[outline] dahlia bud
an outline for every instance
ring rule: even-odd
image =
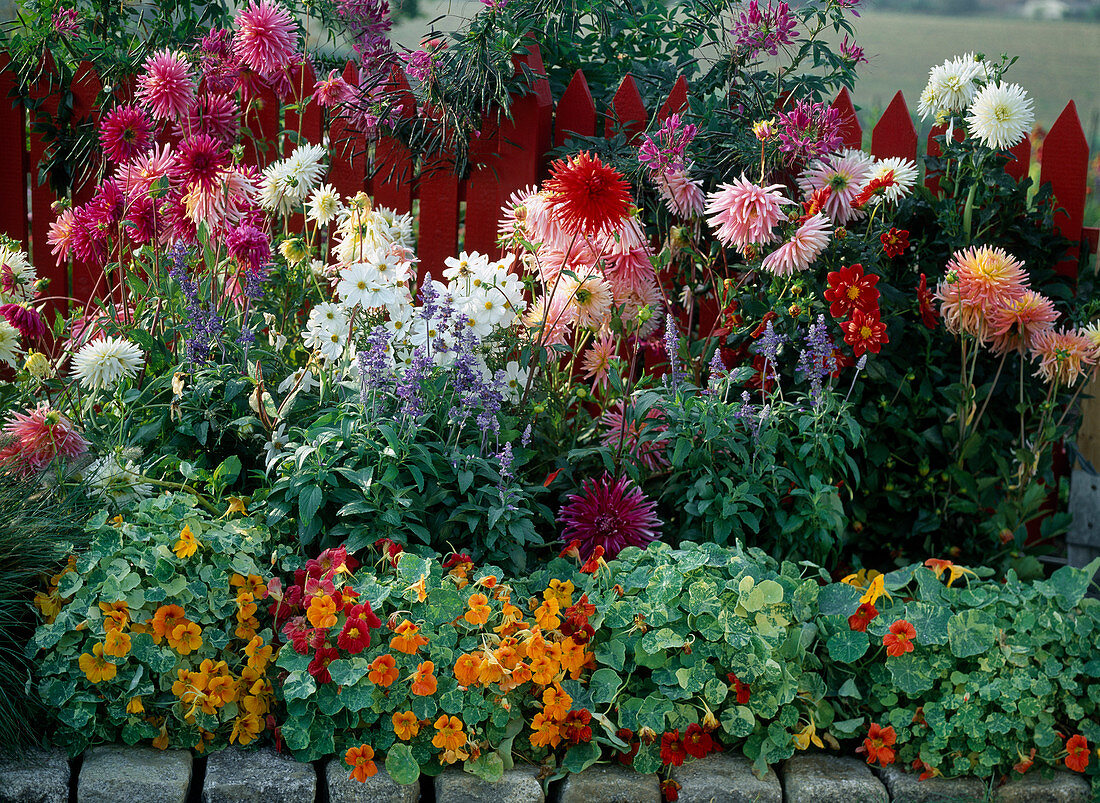
[[[280,246],[279,251],[289,264],[294,265],[301,263],[309,256],[309,252],[304,241],[300,238],[292,238],[283,241]]]
[[[795,303],[788,308],[788,312],[790,316],[796,318],[801,315],[802,309],[799,304]]]
[[[34,379],[43,380],[52,374],[52,367],[48,358],[40,352],[34,351],[30,351],[24,364],[24,368]]]
[[[794,284],[790,289],[791,294],[797,298],[801,296],[804,292],[804,287],[800,284]]]
[[[846,229],[842,227],[837,227],[834,231],[833,235],[835,239],[842,240],[847,238],[848,234]]]

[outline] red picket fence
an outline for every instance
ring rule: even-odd
[[[294,97],[284,105],[269,90],[250,100],[245,121],[245,157],[262,166],[293,149],[298,131],[304,140],[319,144],[327,136],[332,145],[330,182],[346,196],[365,190],[379,204],[409,213],[418,202],[418,250],[423,270],[439,273],[445,258],[456,253],[460,243],[468,251],[494,252],[499,210],[513,192],[542,178],[550,144],[561,145],[572,133],[593,136],[601,130],[609,137],[621,131],[636,140],[651,122],[634,78],[625,76],[608,109],[597,110],[584,75],[579,70],[555,105],[545,76],[536,80],[531,91],[513,101],[512,119],[485,123],[470,152],[473,168],[467,178],[456,177],[445,164],[420,165],[400,142],[384,137],[369,149],[367,141],[337,118],[325,132],[321,110],[311,99],[316,81],[309,67],[294,79]],[[0,172],[0,229],[28,246],[39,275],[51,278],[50,295],[86,300],[102,287],[102,272],[94,267],[56,265],[46,241],[54,196],[37,182],[37,165],[44,148],[41,136],[28,130],[22,106],[0,103],[0,153],[15,154],[13,168]],[[1047,135],[1042,148],[1041,181],[1052,185],[1058,207],[1057,226],[1071,240],[1097,252],[1097,228],[1083,228],[1089,149],[1074,103],[1070,101]],[[919,143],[912,116],[899,90],[871,132],[871,153],[878,157],[918,158]],[[73,85],[78,115],[91,115],[100,84],[89,64],[82,64]],[[846,89],[832,103],[842,114],[844,143],[861,148],[863,132]],[[682,76],[654,116],[658,122],[686,106],[689,88]],[[1014,149],[1008,172],[1018,178],[1029,173],[1031,145],[1027,139]],[[525,67],[537,76],[545,74],[540,53],[534,45],[526,55],[515,59],[517,71]],[[415,104],[406,75],[395,72],[390,89],[405,93],[404,114],[414,114]],[[0,96],[7,96],[14,84],[7,57],[0,55]],[[1068,275],[1076,275],[1077,248],[1058,269]],[[73,193],[73,203],[84,203],[93,191],[90,182]],[[349,62],[343,73],[348,82],[358,82],[357,68]],[[939,152],[932,131],[924,149],[932,156]],[[45,97],[48,79],[42,79],[34,94]],[[934,188],[938,178],[928,175],[926,182]]]

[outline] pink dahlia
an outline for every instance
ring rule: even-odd
[[[997,353],[1004,353],[1021,348],[1029,348],[1035,335],[1039,332],[1051,329],[1059,315],[1050,299],[1032,290],[1026,290],[1019,297],[1009,299],[1002,305],[995,308],[990,317],[990,334],[993,340],[992,349]]]
[[[198,186],[205,190],[209,190],[217,185],[219,174],[229,164],[230,156],[223,144],[208,134],[197,134],[189,137],[180,144],[176,160],[172,170],[173,177],[185,185]]]
[[[156,208],[157,202],[150,195],[141,195],[131,201],[127,207],[124,228],[126,234],[132,243],[139,245],[149,244],[158,239],[157,234],[159,227],[159,222]]]
[[[156,181],[170,173],[176,159],[176,154],[172,152],[170,144],[162,146],[156,145],[149,151],[138,156],[132,161],[122,165],[116,170],[114,177],[120,184],[129,198],[145,194]]]
[[[606,331],[599,338],[594,340],[585,353],[582,363],[584,377],[592,382],[594,388],[606,388],[610,381],[609,372],[612,359],[618,357],[618,338]]]
[[[229,231],[226,240],[228,252],[245,268],[255,271],[265,266],[269,260],[271,255],[270,239],[261,229],[248,225],[244,225]]]
[[[527,214],[527,205],[530,199],[538,194],[538,188],[528,184],[525,188],[514,191],[509,198],[501,208],[498,226],[498,239],[510,242],[517,231],[523,229],[522,221],[526,220]]]
[[[655,502],[651,500],[625,476],[614,481],[606,472],[599,480],[587,479],[583,482],[581,494],[572,494],[559,512],[558,521],[563,525],[562,540],[566,543],[578,542],[581,557],[584,561],[601,547],[608,558],[613,558],[627,546],[644,547],[657,538],[661,522],[655,514]]]
[[[131,104],[123,104],[116,107],[101,118],[99,125],[99,137],[107,157],[115,163],[127,162],[148,150],[151,145],[153,136],[153,126],[146,113]]]
[[[1072,330],[1059,331],[1051,329],[1035,333],[1031,346],[1032,358],[1040,362],[1036,373],[1049,383],[1066,387],[1074,385],[1084,372],[1085,367],[1097,363],[1092,340],[1087,334]]]
[[[247,66],[261,75],[267,77],[287,65],[296,54],[299,37],[296,23],[288,11],[270,0],[261,0],[250,4],[235,17],[236,33],[233,40],[233,53]]]
[[[661,196],[665,201],[670,211],[682,218],[689,219],[697,217],[703,212],[705,200],[700,184],[689,177],[686,170],[679,170],[659,173],[654,176],[655,183]]]
[[[822,211],[837,225],[843,226],[850,220],[859,216],[859,212],[853,208],[852,203],[860,188],[870,177],[873,167],[873,158],[857,150],[847,149],[840,153],[832,154],[813,161],[798,179],[799,186],[807,195],[827,187],[830,191]]]
[[[208,92],[199,96],[188,111],[186,116],[175,127],[175,135],[181,139],[189,136],[201,134],[208,135],[228,146],[235,144],[238,136],[239,128],[240,109],[235,99],[227,95]]]
[[[60,263],[69,258],[72,248],[72,242],[75,223],[75,216],[72,209],[67,209],[56,219],[50,225],[48,230],[47,241],[51,248],[51,253]]]
[[[186,57],[181,53],[163,49],[148,57],[144,64],[144,72],[138,79],[137,99],[148,107],[155,119],[169,121],[179,119],[187,113],[195,94],[195,83],[190,73]]]
[[[1021,263],[1002,249],[981,245],[956,252],[946,267],[947,273],[937,290],[936,297],[941,303],[940,311],[947,329],[954,333],[962,332],[973,335],[983,342],[992,336],[991,327],[994,310],[1008,306],[1009,302],[1020,298],[1028,288],[1029,279]]]
[[[621,452],[651,472],[669,465],[664,453],[668,445],[667,441],[655,436],[667,429],[666,425],[660,423],[661,413],[658,408],[651,408],[640,425],[634,420],[624,421],[622,401],[606,410],[600,418],[599,422],[602,429],[601,441],[605,447],[617,453]]]
[[[0,466],[23,476],[34,474],[46,468],[58,455],[73,460],[87,451],[89,444],[66,417],[56,410],[52,410],[46,402],[42,402],[36,408],[25,413],[13,413],[3,428],[4,434],[12,439],[0,451]]]
[[[25,340],[29,342],[34,341],[44,336],[46,329],[45,321],[39,312],[26,304],[16,303],[0,304],[0,314],[9,324],[17,329]]]
[[[790,240],[782,245],[763,260],[761,267],[779,276],[787,276],[797,271],[807,270],[828,244],[831,232],[831,224],[823,214],[817,213],[805,220]]]
[[[709,195],[706,210],[709,225],[716,230],[716,236],[725,246],[734,246],[743,250],[753,244],[763,244],[773,242],[775,238],[772,230],[783,217],[782,205],[794,203],[779,192],[784,187],[778,184],[764,187],[753,184],[742,176],[731,184],[722,184],[717,191]]]
[[[627,253],[606,256],[604,274],[611,285],[616,300],[619,304],[624,297],[632,293],[644,294],[651,285],[656,281],[655,272],[651,259],[651,254],[648,248],[643,247],[634,249]]]

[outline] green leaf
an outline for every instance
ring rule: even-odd
[[[756,716],[747,706],[735,705],[723,712],[721,719],[721,724],[726,733],[735,738],[743,738],[752,733],[756,725]]]
[[[595,656],[598,663],[604,664],[620,672],[624,669],[626,652],[624,643],[618,639],[600,644],[595,650]]]
[[[987,612],[979,610],[964,610],[953,615],[948,622],[948,630],[951,653],[957,658],[964,658],[984,653],[994,645],[997,633],[993,617]],[[917,643],[921,643],[921,634],[918,629],[915,640]]]
[[[599,760],[601,753],[600,747],[594,742],[589,741],[572,747],[566,752],[561,767],[571,773],[578,773],[588,768]]]
[[[1092,579],[1100,569],[1100,558],[1096,558],[1088,565],[1082,568],[1064,566],[1055,571],[1051,576],[1048,582],[1055,591],[1055,597],[1063,611],[1069,611],[1079,604],[1087,591]]]
[[[484,752],[475,760],[467,760],[464,764],[464,769],[486,782],[495,783],[502,779],[504,771],[503,760],[497,752]]]
[[[832,659],[839,662],[849,664],[854,662],[865,655],[869,647],[869,638],[866,632],[862,632],[848,629],[835,632],[827,641],[827,648]]]
[[[912,697],[930,689],[934,686],[935,677],[928,660],[913,653],[909,653],[900,657],[887,659],[887,665],[897,688]]]
[[[918,602],[906,604],[903,617],[913,625],[917,634],[917,639],[920,644],[931,645],[940,645],[948,643],[949,637],[949,631],[948,626],[951,615],[950,609],[943,605]]]
[[[607,704],[613,702],[622,686],[622,680],[618,672],[609,668],[603,668],[595,671],[589,681],[589,687],[593,702],[600,704]]]
[[[818,597],[818,607],[821,615],[839,615],[848,616],[854,613],[859,604],[859,600],[863,593],[861,589],[842,583],[832,583],[821,588]]]

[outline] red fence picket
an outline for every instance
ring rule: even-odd
[[[291,151],[298,142],[331,142],[329,181],[346,197],[368,189],[376,204],[409,213],[419,204],[418,242],[419,272],[440,276],[446,258],[456,253],[461,231],[465,250],[496,254],[496,227],[500,208],[516,190],[535,184],[545,173],[549,148],[565,144],[570,137],[624,134],[635,144],[646,129],[687,107],[690,87],[681,75],[654,116],[650,116],[633,76],[624,76],[608,109],[597,109],[584,74],[578,70],[557,103],[552,99],[538,47],[514,58],[516,70],[531,76],[531,87],[512,101],[511,118],[487,119],[471,149],[471,172],[465,179],[454,176],[447,159],[419,160],[397,139],[383,137],[371,144],[348,120],[337,117],[325,124],[325,114],[312,97],[317,80],[308,64],[291,76],[292,100],[283,108],[269,89],[256,93],[248,103],[243,135],[246,156],[262,166]],[[0,107],[0,145],[17,156],[18,169],[0,172],[0,225],[6,233],[28,244],[39,274],[51,279],[50,295],[89,298],[103,273],[77,265],[70,284],[67,266],[55,264],[46,241],[48,228],[55,216],[49,205],[55,200],[47,187],[38,185],[38,165],[44,149],[41,136],[31,130],[25,144],[20,134],[28,129],[23,108]],[[1089,150],[1072,101],[1047,135],[1042,152],[1040,180],[1051,184],[1059,209],[1055,220],[1064,235],[1096,251],[1097,230],[1082,228]],[[903,95],[898,91],[871,132],[871,152],[878,157],[918,158],[918,134]],[[841,137],[846,147],[861,148],[864,133],[848,90],[842,88],[831,105],[841,113]],[[99,83],[86,65],[73,83],[78,115],[90,115]],[[399,96],[401,116],[412,117],[418,110],[407,76],[395,67],[387,88]],[[1005,171],[1018,179],[1028,174],[1032,145],[1026,139],[1015,148]],[[55,68],[48,61],[33,95],[45,98]],[[14,84],[7,58],[0,56],[0,96]],[[944,130],[934,126],[923,151],[937,156],[941,148],[933,138]],[[350,84],[359,84],[358,67],[348,62],[342,74]],[[73,192],[74,203],[86,201],[92,190],[90,186]],[[1076,268],[1075,254],[1058,267],[1071,276]],[[931,171],[925,177],[926,187],[938,191],[938,177]]]
[[[45,150],[43,135],[31,126],[28,151],[30,208],[29,216],[30,246],[37,275],[49,281],[47,294],[52,300],[46,307],[48,318],[55,311],[66,312],[69,293],[67,264],[58,265],[47,242],[49,227],[55,216],[51,206],[55,198],[49,187],[47,177],[40,175],[39,166]],[[30,91],[31,97],[42,100],[46,113],[52,116],[57,114],[59,97],[50,91],[57,77],[55,64],[50,53],[46,51],[40,74]]]

